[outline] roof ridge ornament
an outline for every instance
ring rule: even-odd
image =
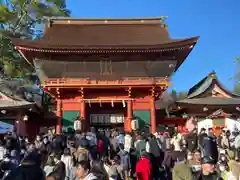
[[[215,71],[212,71],[209,75],[210,78],[216,79],[217,78],[216,73]]]

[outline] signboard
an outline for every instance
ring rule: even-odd
[[[117,123],[117,118],[114,116],[110,116],[110,123]]]
[[[124,123],[124,115],[122,114],[91,114],[90,117],[90,123],[93,124],[109,124]]]

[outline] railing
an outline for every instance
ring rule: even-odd
[[[69,78],[53,79],[53,78],[46,80],[43,84],[43,86],[90,86],[109,85],[163,85],[168,86],[171,84],[168,82],[168,78],[149,78],[145,77],[147,78],[124,78],[120,80],[96,80],[88,78],[81,78],[77,79]]]

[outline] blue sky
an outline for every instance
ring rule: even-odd
[[[236,63],[234,62],[236,57],[240,55],[240,0],[147,0],[83,0],[67,0],[67,6],[72,12],[72,17],[89,18],[96,18],[147,17],[153,17],[168,16],[166,23],[169,27],[169,31],[172,38],[182,38],[194,36],[200,36],[200,40],[184,63],[174,75],[172,79],[173,86],[171,87],[179,91],[186,91],[204,77],[211,71],[215,70],[219,79],[227,89],[232,90],[234,83],[231,79],[238,70]]]

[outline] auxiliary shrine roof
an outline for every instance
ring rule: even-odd
[[[239,105],[240,103],[240,96],[235,94],[234,94],[223,87],[223,86],[219,81],[217,77],[215,72],[211,72],[211,73],[200,81],[189,90],[187,98],[184,99],[176,102],[179,104],[187,104],[212,105]]]
[[[153,18],[131,19],[79,19],[65,18],[63,19],[50,19],[45,29],[43,37],[38,40],[34,40],[12,39],[13,44],[19,49],[22,49],[32,51],[48,51],[53,52],[61,50],[69,51],[88,50],[90,49],[95,50],[113,50],[136,49],[163,49],[189,47],[195,44],[200,37],[196,37],[181,39],[171,39],[169,35],[167,26],[163,23],[162,18]]]
[[[0,77],[0,110],[15,109],[22,109],[33,108],[35,104],[35,103],[27,101],[22,97],[17,94],[17,91],[20,87],[20,83],[16,81],[1,79]]]

